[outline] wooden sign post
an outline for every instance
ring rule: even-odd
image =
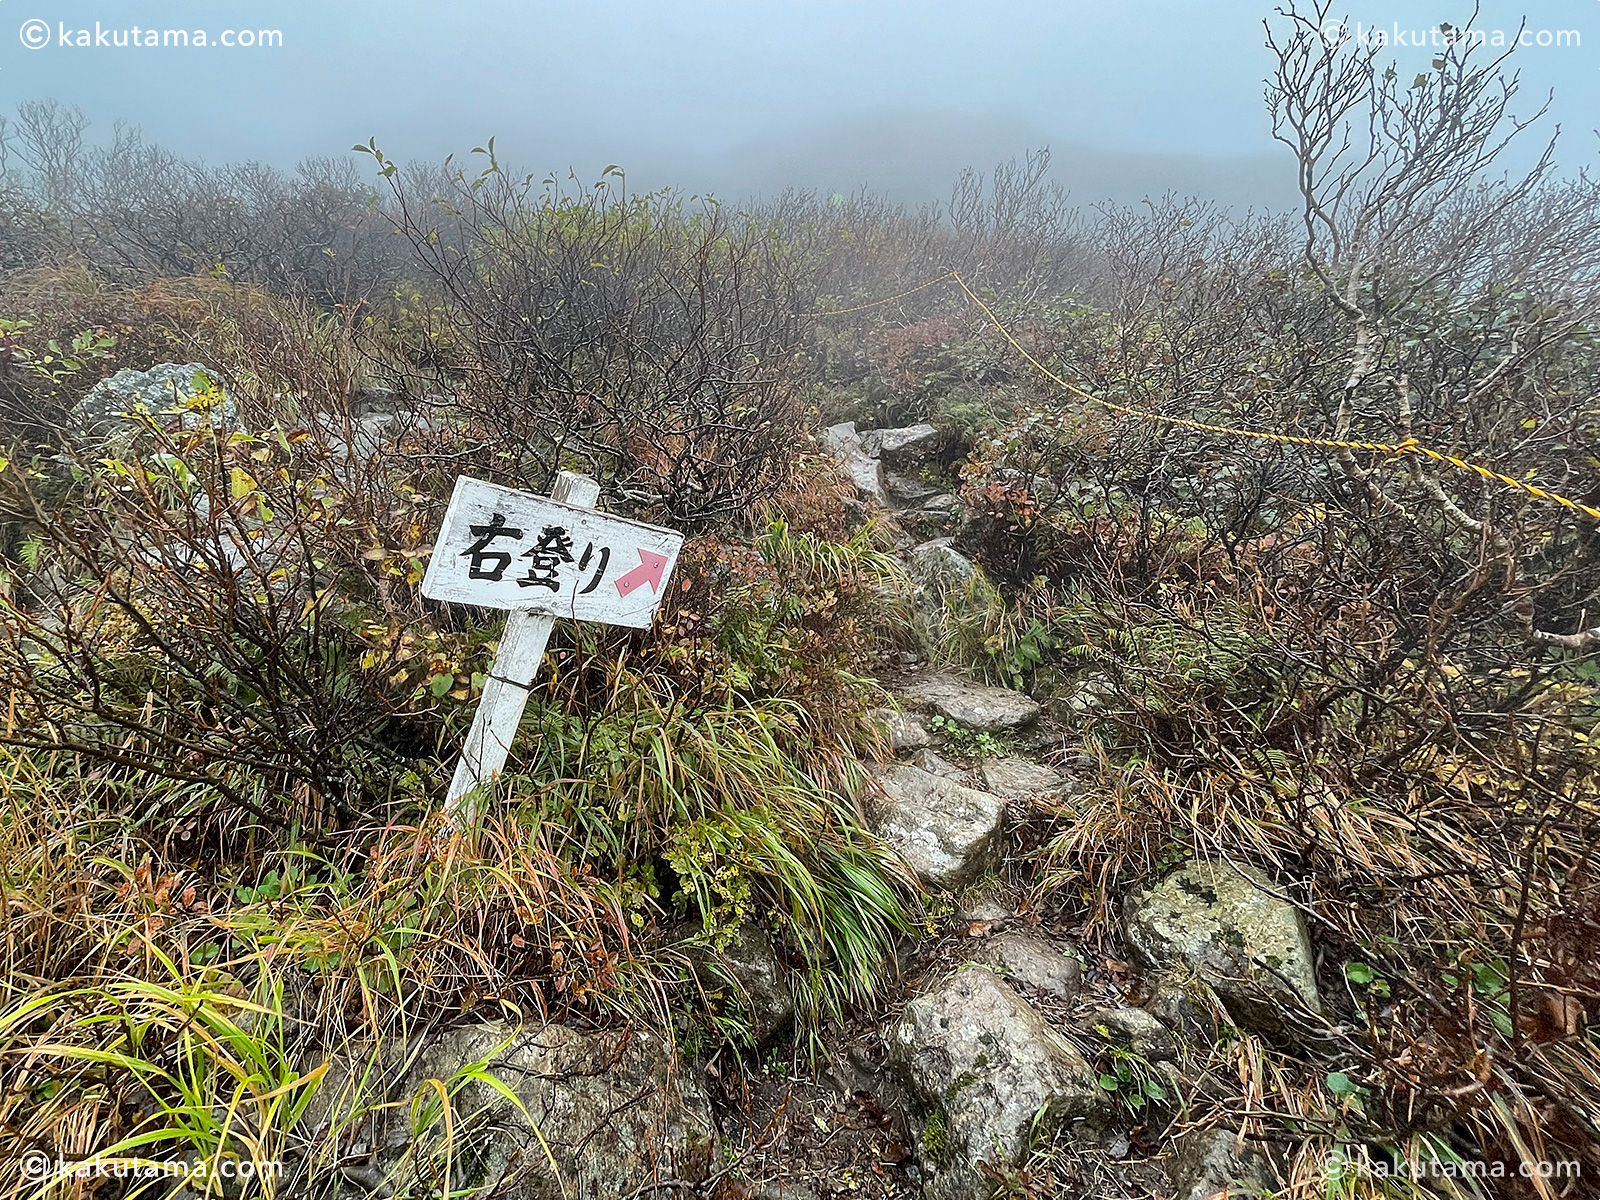
[[[594,512],[600,485],[588,476],[561,471],[549,498],[465,477],[458,478],[420,590],[431,599],[511,610],[449,790],[445,813],[450,817],[468,794],[492,781],[501,773],[557,617],[647,628],[662,600],[684,538],[675,531]]]

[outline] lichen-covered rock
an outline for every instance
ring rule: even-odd
[[[879,460],[864,451],[860,434],[856,431],[854,422],[846,422],[829,427],[823,434],[823,444],[849,478],[863,500],[885,508],[889,507],[889,498],[886,492],[883,466]]]
[[[715,1131],[707,1101],[692,1076],[677,1069],[670,1044],[645,1031],[582,1031],[558,1024],[530,1030],[495,1021],[433,1034],[410,1060],[393,1062],[392,1075],[365,1073],[372,1081],[401,1076],[392,1097],[401,1100],[426,1093],[431,1079],[454,1089],[455,1122],[474,1133],[461,1136],[455,1149],[457,1177],[510,1200],[596,1200],[641,1192],[663,1180],[701,1181],[711,1173]],[[371,1186],[406,1155],[414,1136],[409,1103],[374,1112],[360,1128],[368,1151],[343,1172],[357,1186]],[[306,1118],[315,1125],[346,1119],[339,1105],[351,1096],[349,1081],[362,1075],[359,1060],[335,1065]],[[466,1067],[486,1061],[487,1072],[515,1094],[522,1108],[483,1081],[458,1082]]]
[[[975,683],[947,673],[934,673],[913,681],[904,691],[908,706],[933,712],[974,730],[995,733],[1016,729],[1033,723],[1040,714],[1040,706],[1029,697],[1019,692]]]
[[[1079,1119],[1105,1120],[1111,1103],[1084,1057],[991,970],[970,965],[909,1003],[890,1035],[890,1059],[919,1107],[919,1154],[929,1200],[982,1200],[990,1191],[977,1163],[1013,1163],[1025,1152],[1031,1132],[1050,1134]]]
[[[953,780],[909,765],[893,764],[868,768],[879,789],[870,806],[875,829],[927,885],[954,890],[971,882],[996,863],[1006,804],[1001,797],[965,786]]]
[[[912,629],[919,640],[930,650],[938,644],[951,615],[972,610],[987,583],[978,567],[954,548],[952,538],[942,537],[920,543],[911,550],[909,557],[909,574],[912,584],[910,617]]]
[[[976,565],[954,548],[952,538],[937,538],[917,545],[911,552],[910,568],[913,581],[927,603],[940,603],[957,594],[981,574]]]
[[[953,520],[960,516],[962,507],[959,497],[949,492],[939,492],[924,498],[900,511],[898,518],[901,522],[918,529],[948,528]]]
[[[1320,1012],[1311,946],[1302,914],[1292,905],[1268,893],[1272,883],[1254,869],[1194,860],[1152,889],[1128,896],[1124,911],[1125,934],[1140,960],[1157,969],[1185,963],[1212,987],[1238,1027],[1290,1042],[1301,1040],[1305,1030],[1293,1014],[1302,1006]]]
[[[924,458],[937,450],[943,438],[936,427],[925,423],[902,428],[869,430],[861,435],[864,452],[875,458],[880,458],[893,465],[901,465]]]
[[[1066,789],[1067,782],[1058,772],[1017,756],[984,760],[980,767],[980,777],[986,789],[1009,799],[1026,799],[1038,797],[1058,798]]]
[[[1062,952],[1046,939],[1035,934],[1013,931],[994,936],[983,948],[980,956],[983,962],[990,965],[1010,983],[1029,986],[1059,1001],[1070,1002],[1078,995],[1082,985],[1082,964],[1076,959]]]
[[[179,428],[196,428],[208,416],[219,429],[231,429],[237,422],[237,411],[233,399],[220,385],[218,374],[199,364],[163,363],[144,371],[126,368],[97,383],[68,414],[68,432],[80,437],[105,438],[131,426],[130,416],[137,413],[174,417]],[[203,391],[216,393],[217,400],[201,409],[190,405]],[[196,387],[197,376],[202,384]]]

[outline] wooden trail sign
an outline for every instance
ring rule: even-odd
[[[675,531],[593,511],[600,485],[588,476],[561,471],[549,498],[465,477],[458,478],[420,590],[431,599],[511,610],[455,772],[445,807],[448,815],[471,790],[496,778],[503,767],[557,616],[646,629],[661,602],[684,538]]]

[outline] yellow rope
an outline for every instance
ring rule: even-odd
[[[1225,436],[1324,448],[1380,453],[1396,456],[1421,455],[1539,499],[1600,520],[1599,509],[1423,445],[1413,438],[1397,443],[1348,441],[1287,434],[1208,423],[1108,401],[1073,384],[1045,366],[1014,337],[992,310],[955,269],[906,291],[871,303],[834,311],[801,316],[828,317],[857,312],[887,304],[950,279],[955,282],[1011,346],[1039,372],[1072,395],[1122,415]]]

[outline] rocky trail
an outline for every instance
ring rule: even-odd
[[[1061,806],[1090,783],[1071,728],[1092,696],[1036,698],[970,681],[910,653],[882,668],[890,705],[876,712],[893,759],[870,765],[863,812],[935,899],[927,936],[903,947],[898,985],[882,1009],[822,1029],[818,1046],[794,1044],[796,970],[765,930],[747,923],[715,964],[739,985],[755,1047],[736,1063],[729,1048],[679,1049],[642,1032],[518,1029],[501,1022],[456,1028],[426,1041],[394,1069],[408,1080],[445,1079],[480,1061],[507,1089],[468,1083],[458,1107],[495,1130],[474,1169],[480,1183],[529,1200],[686,1194],[774,1200],[893,1197],[979,1200],[991,1195],[1208,1198],[1251,1185],[1261,1164],[1234,1128],[1182,1129],[1178,1101],[1217,1043],[1241,1031],[1292,1044],[1314,1027],[1320,1000],[1303,916],[1250,868],[1195,860],[1147,892],[1123,898],[1124,961],[1033,912],[1007,841],[1035,806]],[[941,533],[956,498],[903,476],[938,440],[930,426],[858,433],[849,424],[828,430],[825,439],[868,509],[886,509],[901,529]],[[907,534],[901,551],[921,610],[944,603],[977,569],[942,536],[919,542]],[[375,1178],[408,1147],[404,1119],[369,1132],[348,1172],[352,1184]]]

